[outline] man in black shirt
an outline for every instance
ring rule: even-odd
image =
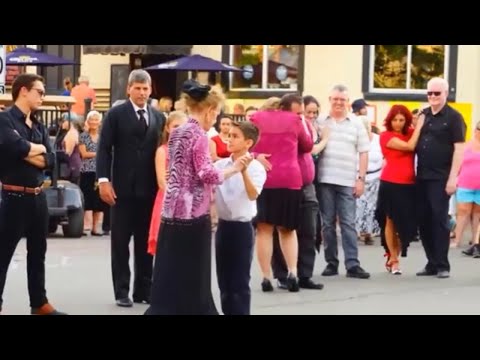
[[[50,148],[49,139],[46,128],[31,114],[41,106],[45,92],[43,78],[35,74],[23,74],[18,76],[12,86],[12,97],[15,105],[0,114],[0,160],[1,164],[0,179],[2,186],[2,201],[0,207],[0,312],[3,301],[2,297],[5,285],[8,268],[19,241],[24,235],[27,240],[27,262],[28,288],[30,299],[31,313],[41,315],[58,315],[63,314],[56,310],[50,305],[46,296],[45,283],[45,259],[47,243],[48,213],[46,197],[41,188],[44,178],[44,170],[53,168],[55,157]]]
[[[456,190],[457,178],[462,160],[465,139],[466,125],[461,114],[447,104],[448,84],[446,80],[439,78],[432,78],[427,85],[427,93],[430,107],[422,111],[425,120],[416,149],[418,162],[417,169],[417,182],[419,205],[419,222],[420,234],[428,262],[424,269],[416,274],[419,276],[435,275],[439,278],[448,278],[450,274],[450,265],[448,259],[448,255],[450,240],[450,232],[448,222],[449,198]]]

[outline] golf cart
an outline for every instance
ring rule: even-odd
[[[68,238],[79,238],[83,235],[84,215],[84,204],[83,193],[77,185],[66,180],[60,178],[60,167],[61,163],[66,157],[63,150],[58,149],[57,144],[57,138],[60,131],[60,126],[55,137],[50,137],[52,148],[56,155],[55,167],[50,171],[46,171],[46,179],[42,186],[46,195],[48,207],[49,219],[49,233],[55,233],[60,224],[62,227],[64,236]],[[68,96],[45,96],[42,107],[60,106],[66,104],[70,105],[75,103],[75,98]],[[0,104],[7,106],[11,106],[12,102],[11,94],[0,94]],[[66,116],[70,116],[70,112],[68,112]]]

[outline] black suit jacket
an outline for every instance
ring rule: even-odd
[[[137,115],[131,102],[128,101],[109,110],[102,122],[102,127],[96,156],[97,170],[97,178],[107,178],[111,181],[118,199],[125,199],[154,197],[158,189],[155,170],[155,155],[159,140],[165,124],[165,117],[155,109],[148,105],[149,125],[146,133],[142,132]]]

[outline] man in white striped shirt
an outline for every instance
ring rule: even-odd
[[[328,265],[323,272],[322,276],[331,276],[338,275],[339,262],[336,229],[337,215],[340,222],[347,277],[367,279],[371,276],[360,265],[358,258],[357,234],[355,225],[356,211],[356,199],[363,194],[368,163],[368,153],[370,149],[370,143],[367,132],[361,121],[353,114],[349,114],[347,109],[348,101],[348,89],[343,85],[336,85],[332,90],[329,98],[331,109],[329,115],[318,120],[320,127],[330,127],[329,141],[318,163],[318,190],[321,201],[320,208],[323,221],[323,234],[325,259]],[[357,171],[357,161],[360,162]]]

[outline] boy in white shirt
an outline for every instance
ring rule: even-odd
[[[221,303],[223,315],[249,315],[251,299],[250,284],[250,273],[254,247],[254,232],[252,224],[252,220],[257,214],[256,200],[263,188],[266,178],[266,171],[261,163],[252,159],[242,172],[229,178],[216,188],[215,199],[219,221],[215,239],[217,277],[221,295]],[[255,125],[249,122],[234,122],[229,133],[227,148],[233,154],[228,158],[219,160],[214,164],[217,169],[226,169],[238,158],[248,153],[249,149],[255,145],[259,137],[259,130]]]

